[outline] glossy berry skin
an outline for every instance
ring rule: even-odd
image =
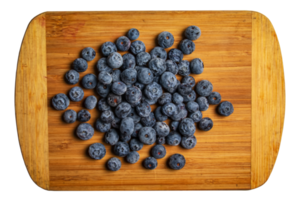
[[[200,130],[207,131],[211,130],[213,126],[213,121],[209,118],[208,117],[201,119],[201,120],[198,125]]]
[[[131,108],[130,104],[127,103],[127,102],[123,102],[121,103],[116,107],[115,112],[116,116],[121,119],[125,118],[130,114],[131,110]]]
[[[178,130],[179,122],[177,121],[172,121],[170,125],[170,130],[173,131],[177,131]]]
[[[183,96],[190,94],[193,90],[191,86],[189,86],[191,85],[187,83],[183,83],[179,85],[177,89],[178,93]]]
[[[193,135],[194,136],[186,137],[187,136],[182,137],[181,144],[182,147],[186,149],[190,149],[194,148],[197,143],[197,140],[195,136]]]
[[[157,104],[163,105],[167,103],[170,103],[172,99],[172,94],[168,93],[163,93],[161,97],[159,98],[157,102],[159,103]]]
[[[197,102],[199,106],[199,110],[202,111],[206,111],[209,107],[209,105],[206,97],[198,97],[196,101]]]
[[[94,59],[96,55],[96,53],[94,49],[90,47],[86,47],[88,48],[84,48],[81,53],[81,55],[85,60],[90,61]]]
[[[87,70],[88,66],[87,61],[85,59],[81,58],[77,58],[72,64],[72,68],[78,72],[83,72]]]
[[[172,101],[174,104],[178,104],[177,105],[182,103],[183,101],[183,97],[178,93],[174,93],[172,96]]]
[[[118,52],[114,52],[110,54],[109,55],[107,58],[107,62],[108,66],[112,68],[113,69],[120,68],[123,64],[123,58]]]
[[[149,84],[153,82],[153,78],[154,78],[152,70],[151,70],[148,68],[142,68],[142,70],[141,68],[137,74],[137,78],[139,82],[140,83],[145,85]]]
[[[192,92],[190,94],[186,95],[183,96],[183,102],[185,103],[191,101],[195,101],[196,99],[196,94],[194,90],[192,90]]]
[[[165,157],[166,153],[166,150],[164,146],[162,145],[158,145],[160,144],[153,146],[151,149],[151,154],[154,158],[159,159]]]
[[[169,72],[164,72],[161,76],[160,83],[161,85],[166,91],[171,92],[174,87],[177,87],[177,81],[176,77],[173,73]]]
[[[140,89],[134,86],[130,87],[129,87],[126,92],[125,95],[126,101],[129,103],[135,103],[140,101],[142,97],[142,93]]]
[[[134,55],[131,54],[131,53],[127,53],[123,55],[123,66],[120,68],[123,70],[130,68],[135,68],[136,66],[136,60],[134,56]]]
[[[182,136],[190,136],[194,135],[194,134],[196,130],[196,128],[193,120],[189,118],[186,118],[182,120],[179,125],[178,130]]]
[[[138,116],[134,108],[131,108],[131,112],[129,113],[128,117],[132,118],[134,122],[134,124],[138,123],[140,120],[141,119],[139,115]]]
[[[168,53],[168,58],[176,63],[182,62],[181,61],[183,58],[183,54],[181,50],[177,49],[173,48],[175,49],[171,49]]]
[[[196,40],[200,37],[201,33],[201,31],[199,27],[195,26],[190,26],[184,31],[184,35],[187,39],[192,40]]]
[[[197,58],[193,59],[190,63],[190,67],[191,73],[196,74],[200,74],[202,73],[204,69],[204,65],[201,59]]]
[[[192,87],[196,86],[195,85],[195,79],[191,76],[186,76],[182,78],[181,83],[186,83],[190,85]]]
[[[85,99],[84,103],[84,107],[88,109],[93,109],[95,108],[97,103],[97,99],[96,97],[92,95],[93,96],[89,96]]]
[[[109,131],[111,128],[111,123],[105,123],[103,122],[99,119],[97,119],[95,123],[95,129],[100,132],[104,132],[102,133]]]
[[[117,131],[118,130],[113,129],[109,129],[105,134],[104,136],[104,140],[107,144],[111,145],[115,145],[119,140],[119,135]]]
[[[185,39],[181,41],[179,45],[180,50],[184,53],[182,54],[188,55],[194,52],[195,48],[195,45],[193,41],[186,39]]]
[[[112,107],[115,107],[122,102],[122,96],[111,93],[109,93],[109,95],[107,97],[107,104]]]
[[[120,51],[128,51],[130,49],[131,43],[131,42],[128,37],[124,36],[122,36],[118,38],[116,42],[117,49]]]
[[[99,59],[97,63],[97,67],[96,65],[98,72],[105,71],[106,71],[111,74],[113,71],[113,69],[108,66],[107,62],[107,58],[104,57],[104,58]]]
[[[136,55],[141,52],[145,52],[146,50],[145,44],[141,41],[137,40],[133,42],[132,43],[130,49],[131,52],[135,55]]]
[[[222,102],[218,107],[217,110],[219,114],[223,116],[227,116],[231,115],[234,111],[234,108],[231,102],[227,101]]]
[[[220,103],[221,101],[221,95],[217,92],[213,92],[208,96],[207,97],[208,103],[212,105],[216,105]]]
[[[115,94],[117,95],[121,95],[125,94],[126,90],[127,92],[127,88],[126,84],[120,81],[116,82],[114,82],[111,87],[111,91]]]
[[[51,100],[53,108],[57,110],[64,110],[69,106],[70,102],[69,98],[64,94],[62,93],[60,93],[56,95],[51,99],[53,100]]]
[[[100,116],[100,120],[105,123],[111,123],[114,118],[114,115],[112,111],[110,110],[105,110],[107,111],[103,111]]]
[[[155,99],[159,99],[157,98],[161,97],[162,93],[163,93],[162,88],[158,83],[154,82],[152,82],[152,83],[146,86],[144,90],[144,94],[147,98],[152,100]]]
[[[88,149],[89,156],[94,159],[97,160],[99,160],[103,158],[106,154],[106,150],[103,144],[99,143],[95,143],[91,145],[90,145]]]
[[[155,119],[154,113],[151,112],[149,116],[147,117],[140,118],[142,119],[140,120],[142,125],[148,127],[152,127],[154,126],[156,122],[156,117]]]
[[[96,87],[96,91],[99,96],[103,98],[107,97],[108,93],[109,94],[111,86],[111,84],[105,85],[99,82],[98,83]]]
[[[113,70],[112,74],[111,72],[112,81],[113,83],[116,82],[120,81],[121,70]]]
[[[190,74],[190,63],[188,61],[184,60],[182,60],[178,65],[178,74],[182,76],[189,76]]]
[[[157,164],[157,160],[153,157],[149,157],[145,159],[143,163],[143,166],[147,169],[148,169],[152,170],[156,168],[158,163]]]
[[[136,64],[140,66],[144,66],[148,63],[151,58],[151,55],[149,53],[145,52],[141,52],[137,54],[136,57]]]
[[[129,68],[125,70],[121,73],[121,79],[124,83],[128,85],[129,83],[130,85],[135,83],[137,79],[137,72],[136,70],[132,68]]]
[[[114,154],[121,157],[125,157],[129,152],[129,145],[125,142],[121,142],[119,141],[113,148],[113,150]]]
[[[120,127],[121,119],[115,116],[114,117],[114,118],[111,123],[111,126],[114,128],[119,129]]]
[[[154,128],[156,132],[157,136],[161,137],[165,137],[170,133],[170,129],[168,125],[164,122],[156,122],[155,126],[154,127]]]
[[[112,171],[118,171],[121,167],[121,162],[118,158],[114,157],[110,159],[109,159],[106,165],[109,170]]]
[[[155,48],[151,50],[150,54],[152,59],[157,58],[159,58],[165,61],[167,58],[167,52],[163,49],[165,48],[159,47],[155,47]]]
[[[213,85],[207,80],[203,80],[199,82],[198,82],[195,88],[196,91],[199,96],[203,96],[205,97],[209,96],[213,89]]]
[[[134,138],[130,140],[129,144],[131,151],[138,151],[142,149],[143,147],[143,143],[138,140],[139,139]]]
[[[179,69],[177,64],[172,60],[168,60],[165,62],[166,66],[166,71],[168,71],[174,74],[175,75],[177,74]]]
[[[69,109],[70,110],[65,111],[63,115],[63,118],[66,123],[74,123],[76,121],[77,117],[77,113],[73,110]]]
[[[112,81],[112,77],[110,73],[106,71],[101,71],[98,75],[98,81],[103,84],[106,85],[110,84]]]
[[[186,161],[183,155],[179,154],[174,154],[169,158],[168,163],[168,165],[171,169],[178,170],[182,169],[185,165]]]
[[[73,87],[69,92],[69,96],[71,101],[73,101],[77,102],[82,100],[84,96],[84,92],[83,91],[80,87],[76,86],[77,87]]]
[[[140,35],[139,31],[135,28],[132,28],[128,31],[127,36],[130,40],[136,40],[139,36]]]
[[[157,137],[156,142],[156,143],[161,145],[165,144],[165,137]]]
[[[144,127],[140,129],[138,136],[139,140],[143,143],[149,145],[153,144],[156,140],[156,134],[155,130],[151,127]]]
[[[150,68],[153,72],[153,75],[156,76],[163,74],[166,70],[166,65],[164,60],[160,58],[152,58],[149,62],[149,70]]]
[[[172,115],[176,115],[178,112],[177,106],[175,104],[171,103],[166,103],[166,104],[162,106],[162,108],[161,112],[165,115],[171,117]]]
[[[79,79],[79,73],[76,71],[72,69],[68,71],[65,75],[65,79],[68,84],[72,84],[73,85],[77,83],[78,83]]]
[[[164,115],[161,111],[161,106],[160,106],[156,108],[154,113],[155,115],[156,120],[160,122],[164,121],[168,119],[168,116]]]
[[[199,110],[199,106],[198,103],[197,103],[193,101],[189,101],[186,105],[186,108],[189,113],[193,113]]]
[[[78,121],[82,122],[86,122],[90,120],[91,116],[91,113],[90,115],[89,111],[82,109],[84,110],[80,110],[77,115],[77,117]]]
[[[132,132],[132,137],[138,137],[139,130],[143,127],[142,124],[138,122],[139,123],[135,123],[134,130],[133,134]]]
[[[159,45],[160,46],[164,48],[168,48],[172,46],[174,43],[174,38],[172,34],[169,32],[165,31],[161,33],[158,36],[157,41]]]
[[[107,56],[106,57],[110,55],[111,53],[116,52],[117,52],[117,48],[115,44],[111,42],[106,42],[102,44],[101,49],[101,54],[102,52],[103,56]]]
[[[181,140],[181,136],[178,132],[174,131],[172,131],[166,138],[166,144],[173,146],[176,146],[180,144]]]
[[[139,160],[140,156],[138,152],[134,151],[130,152],[126,157],[126,161],[129,163],[134,164],[135,163]]]
[[[87,140],[91,139],[94,134],[94,129],[90,124],[86,123],[83,123],[79,125],[76,130],[76,135],[82,140]]]
[[[125,135],[127,134],[131,135],[133,133],[134,129],[134,122],[132,118],[131,117],[127,117],[121,120],[120,129],[120,133]]]
[[[149,116],[151,112],[151,108],[149,104],[145,102],[140,103],[139,105],[137,105],[135,109],[136,109],[137,114],[141,117],[147,117]]]
[[[190,114],[189,117],[190,118],[195,122],[200,122],[201,118],[202,120],[202,115],[201,111],[195,111],[195,112]]]
[[[101,111],[110,110],[111,109],[109,105],[108,106],[107,102],[105,98],[103,98],[99,100],[97,106],[98,110]]]

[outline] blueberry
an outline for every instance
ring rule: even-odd
[[[101,111],[110,110],[110,107],[107,103],[105,98],[103,98],[99,100],[97,106],[98,110]]]
[[[160,122],[167,120],[168,118],[168,116],[164,115],[161,111],[161,106],[160,106],[156,108],[155,111],[155,117],[157,121],[162,121]]]
[[[80,110],[77,115],[77,117],[78,121],[82,122],[86,122],[90,120],[91,116],[91,113],[90,115],[89,111],[82,109],[84,110]]]
[[[159,47],[155,47],[155,48],[151,50],[150,54],[152,59],[157,58],[159,58],[165,61],[167,58],[167,52],[163,49],[165,48]]]
[[[97,77],[93,74],[89,74],[85,75],[82,79],[81,83],[83,87],[83,88],[88,89],[92,89],[96,87],[97,83]]]
[[[89,96],[85,99],[84,103],[84,107],[88,109],[93,109],[95,108],[97,103],[97,99],[96,97],[92,95],[93,96]]]
[[[153,75],[155,76],[163,74],[164,71],[165,73],[166,69],[166,65],[164,60],[160,58],[154,58],[150,60],[148,66],[149,64],[149,68],[153,71]]]
[[[110,130],[111,128],[111,123],[105,123],[103,122],[99,119],[97,119],[95,123],[95,129],[100,132],[106,132]]]
[[[197,103],[193,101],[189,101],[186,105],[187,110],[189,113],[193,113],[199,110],[199,106],[198,103]]]
[[[155,130],[151,127],[144,127],[140,129],[138,136],[139,140],[145,144],[151,145],[152,144],[156,141],[156,134]]]
[[[104,137],[104,141],[108,144],[111,145],[115,145],[119,140],[119,136],[118,132],[114,129],[110,129],[105,133]]]
[[[98,60],[97,64],[97,68],[98,72],[105,71],[106,71],[111,74],[113,71],[113,69],[108,66],[107,62],[107,58],[102,58]]]
[[[177,74],[179,69],[177,64],[172,60],[168,60],[165,62],[166,66],[166,71],[168,71],[174,74],[175,75]]]
[[[65,75],[65,79],[68,84],[72,84],[73,85],[77,83],[78,83],[79,79],[79,73],[76,71],[71,69],[71,70],[68,71]]]
[[[106,42],[104,43],[103,43],[101,47],[101,51],[104,57],[105,56],[109,56],[111,53],[116,52],[117,52],[117,48],[115,44],[111,42]]]
[[[136,61],[137,65],[141,66],[145,66],[149,61],[151,58],[150,54],[146,52],[141,52],[139,53],[138,53],[136,57]]]
[[[195,133],[196,129],[195,125],[193,120],[189,118],[186,118],[182,120],[179,125],[178,130],[181,134],[183,136],[191,136]]]
[[[106,165],[109,170],[112,171],[118,171],[121,167],[121,162],[118,158],[114,157],[112,158],[110,158],[107,163]]]
[[[94,59],[96,55],[96,51],[92,48],[90,47],[86,47],[88,48],[84,48],[81,53],[81,55],[85,60],[90,61]]]
[[[112,75],[111,73],[112,81],[112,82],[116,82],[120,81],[121,70],[113,70]]]
[[[156,121],[156,119],[153,113],[152,114],[152,111],[148,117],[142,117],[140,121],[141,121],[141,123],[143,126],[152,127],[155,125]]]
[[[116,42],[117,49],[120,51],[128,51],[130,48],[131,42],[128,37],[124,36],[122,36],[118,38]]]
[[[142,70],[141,68],[137,74],[137,78],[140,83],[148,85],[146,84],[148,84],[152,83],[154,76],[153,78],[153,74],[152,70],[151,70],[148,68],[142,68]]]
[[[105,110],[107,111],[103,111],[100,116],[100,120],[105,123],[111,123],[114,118],[114,115],[112,111],[110,110]]]
[[[129,68],[125,70],[121,73],[121,80],[126,84],[134,84],[136,82],[137,78],[137,72],[136,70],[132,68]]]
[[[182,60],[178,65],[178,74],[182,76],[189,76],[190,72],[190,63],[188,61],[184,60]]]
[[[190,118],[195,122],[199,122],[202,118],[202,114],[201,111],[197,111],[195,112],[190,114],[189,117]]]
[[[143,143],[138,140],[139,139],[134,138],[130,140],[129,145],[131,150],[134,151],[138,151],[142,149],[143,145]]]
[[[158,145],[160,144],[153,146],[151,149],[151,154],[154,158],[159,159],[165,157],[166,153],[166,150],[164,146],[162,145]]]
[[[192,51],[193,53],[195,49],[195,45],[194,42],[188,39],[185,39],[181,41],[179,45],[180,50],[184,53],[182,54],[188,55],[192,53]]]
[[[196,101],[197,102],[199,106],[199,110],[202,111],[206,111],[209,107],[209,105],[206,97],[198,97]]]
[[[89,156],[94,159],[99,160],[103,158],[106,154],[106,150],[103,144],[99,143],[95,143],[91,145],[90,145],[88,149]]]
[[[119,129],[120,127],[121,119],[115,116],[114,117],[114,118],[111,123],[111,126],[114,128]]]
[[[224,116],[228,116],[232,114],[234,110],[232,103],[228,101],[226,101],[222,102],[218,107],[217,110],[219,114]]]
[[[195,26],[190,26],[184,31],[184,35],[187,39],[191,40],[195,40],[199,38],[201,34],[201,31],[199,27]]]
[[[153,157],[150,157],[146,158],[143,162],[143,166],[147,169],[148,169],[152,170],[156,168],[158,164],[156,159]]]
[[[119,141],[113,148],[113,150],[114,154],[121,157],[125,157],[129,152],[129,145],[125,142],[121,142]]]
[[[121,135],[124,134],[124,135],[128,134],[131,135],[133,133],[134,129],[134,122],[132,118],[130,117],[125,117],[127,118],[123,118],[121,121],[120,127],[120,131]]]
[[[164,89],[168,91],[169,92],[173,89],[171,88],[177,87],[177,81],[176,77],[173,73],[169,72],[164,72],[161,76],[160,83]]]
[[[161,137],[165,137],[170,133],[170,129],[168,125],[164,122],[156,122],[155,126],[154,128],[157,134],[157,136]]]
[[[194,148],[197,143],[197,140],[195,136],[193,135],[194,136],[186,137],[187,136],[182,137],[181,144],[182,147],[186,149],[190,149]]]
[[[145,102],[140,103],[139,105],[137,105],[135,109],[136,109],[137,114],[141,117],[147,117],[149,116],[151,112],[151,108],[149,104]]]
[[[165,105],[163,104],[170,103],[171,102],[172,96],[170,93],[163,93],[161,97],[159,98],[158,99],[158,103],[161,105]]]
[[[121,95],[125,94],[126,90],[127,92],[127,88],[126,84],[120,81],[116,82],[114,82],[111,87],[111,91],[115,94],[117,95]]]
[[[157,99],[162,96],[163,90],[162,92],[162,88],[158,83],[154,82],[150,84],[145,87],[144,92],[145,96],[149,99],[154,100],[152,99]]]
[[[145,52],[146,50],[146,48],[143,42],[138,40],[137,40],[133,42],[132,43],[130,49],[133,54],[136,55],[141,52]]]
[[[195,89],[198,94],[198,95],[207,97],[208,96],[209,96],[213,89],[213,85],[207,80],[203,80],[199,82],[198,82],[195,88]]]
[[[178,170],[182,169],[185,165],[186,161],[183,155],[179,154],[174,154],[171,156],[170,157],[168,161],[168,165],[171,169]]]
[[[181,136],[178,132],[174,131],[172,131],[172,133],[171,131],[167,137],[166,135],[166,144],[173,146],[176,146],[180,144],[181,140]]]
[[[109,106],[114,107],[115,107],[122,102],[122,96],[111,93],[109,93],[109,95],[107,97],[107,102]]]
[[[130,53],[127,53],[123,55],[123,66],[120,68],[123,70],[130,68],[135,68],[136,66],[136,60],[134,56]]]
[[[162,114],[163,114],[170,117],[173,115],[174,115],[178,114],[178,110],[176,105],[172,103],[166,103],[166,104],[162,106],[162,111],[161,109]]]
[[[134,87],[135,86],[141,90],[141,92],[144,88],[145,86],[146,85],[139,82],[135,82],[137,83],[134,83]],[[139,78],[139,72],[138,74],[138,80]],[[151,73],[152,73],[152,72],[151,71]]]
[[[135,124],[139,122],[140,120],[140,116],[138,115],[137,114],[134,108],[131,108],[131,111],[129,115],[127,116],[131,118],[132,118]]]
[[[220,103],[221,101],[221,95],[217,92],[213,92],[208,96],[207,97],[208,103],[212,105],[216,105]]]
[[[157,103],[157,99],[148,99],[147,97],[143,96],[142,97],[142,102],[145,102],[149,104],[149,105],[153,105]]]
[[[73,69],[77,71],[78,72],[83,72],[87,70],[88,66],[87,61],[85,59],[81,58],[78,58],[74,61],[73,61],[72,65]]]
[[[136,28],[132,28],[128,31],[127,36],[130,40],[136,40],[139,36],[139,32]]]
[[[186,76],[184,77],[183,77],[181,81],[182,83],[186,83],[190,85],[192,87],[196,86],[195,85],[195,79],[191,76]]]
[[[194,90],[192,90],[192,92],[190,94],[186,95],[183,96],[183,102],[185,103],[191,101],[195,101],[196,99],[196,94]]]
[[[181,61],[183,58],[183,54],[181,50],[177,49],[171,49],[168,53],[168,58],[175,62],[176,63],[182,62]]]
[[[126,117],[130,114],[131,110],[131,108],[130,104],[127,103],[127,102],[123,102],[121,103],[116,107],[115,112],[115,113],[117,117],[122,119]]]
[[[108,93],[109,94],[111,86],[111,84],[105,85],[99,82],[98,83],[96,87],[96,91],[99,96],[104,98],[107,97]]]
[[[178,105],[179,103],[180,105],[183,101],[183,97],[178,93],[174,93],[172,96],[172,102]]]
[[[70,110],[65,111],[63,115],[63,118],[66,123],[74,123],[76,121],[77,117],[77,113],[73,110],[69,109]]]
[[[69,92],[69,96],[71,100],[72,101],[73,101],[77,102],[82,100],[84,96],[84,92],[83,91],[80,87],[76,86],[77,87],[73,87]]]
[[[105,85],[107,85],[111,83],[112,81],[112,77],[109,72],[105,71],[101,71],[98,76],[98,78],[99,82]]]
[[[188,113],[184,105],[185,104],[179,104],[178,106],[177,104],[178,113],[174,115],[171,116],[171,119],[174,121],[179,121],[185,118],[186,118],[186,117]]]
[[[134,151],[132,152],[130,152],[126,157],[126,161],[129,163],[133,164],[137,162],[139,160],[140,156],[138,152]]]
[[[190,67],[191,73],[196,74],[200,74],[202,73],[204,69],[204,65],[201,59],[197,58],[193,59],[190,63]]]
[[[164,144],[165,144],[165,137],[157,137],[156,142],[156,143],[161,145]]]
[[[94,134],[94,130],[92,126],[90,124],[86,123],[83,123],[79,125],[76,130],[76,135],[82,140],[87,140],[91,139]]]
[[[208,131],[211,130],[213,126],[213,122],[210,118],[206,117],[206,118],[201,119],[198,126],[200,127],[198,128],[204,131]]]
[[[172,121],[170,125],[171,132],[172,131],[177,131],[179,124],[179,122],[177,121]]]
[[[59,110],[64,110],[69,106],[70,102],[69,98],[64,94],[62,93],[60,93],[58,94],[53,97],[51,103],[52,101],[52,107],[53,105],[54,109]]]
[[[140,101],[142,97],[142,93],[140,89],[138,87],[132,86],[133,87],[129,87],[126,92],[125,97],[127,102],[130,103],[135,103]]]
[[[118,52],[114,52],[110,54],[109,55],[107,58],[107,62],[108,66],[114,69],[119,68],[123,65],[123,58]]]
[[[162,48],[167,48],[171,47],[174,43],[174,38],[172,34],[169,32],[165,31],[163,32],[158,35],[158,39],[157,39],[159,46],[164,47]]]

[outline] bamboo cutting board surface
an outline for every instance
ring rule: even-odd
[[[279,44],[273,27],[269,20],[260,13],[247,11],[229,12],[203,12],[197,11],[181,12],[150,12],[48,12],[40,14],[30,22],[24,37],[19,56],[16,83],[16,118],[20,145],[27,169],[33,181],[39,186],[48,190],[174,190],[251,189],[259,187],[266,182],[273,168],[279,149],[283,126],[285,107],[285,92],[283,66]],[[154,47],[157,35],[164,30],[174,34],[175,42],[171,48],[176,48],[183,36],[184,29],[191,25],[198,25],[202,32],[201,37],[195,41],[196,49],[193,54],[184,56],[184,61],[199,57],[203,60],[205,68],[201,75],[193,75],[197,82],[206,79],[212,82],[215,91],[220,93],[223,101],[232,101],[235,111],[230,117],[223,117],[216,114],[216,106],[211,106],[208,110],[203,112],[203,116],[213,118],[214,128],[208,132],[197,130],[195,134],[198,142],[195,148],[190,150],[166,145],[167,153],[166,157],[158,160],[158,167],[154,170],[147,170],[142,167],[142,161],[149,156],[150,148],[154,145],[145,145],[140,152],[140,161],[135,164],[127,164],[122,157],[122,168],[116,172],[111,172],[105,169],[105,162],[113,156],[110,146],[103,142],[104,133],[96,131],[92,139],[85,141],[79,140],[74,133],[79,123],[65,124],[62,120],[63,111],[56,111],[50,106],[51,98],[58,93],[67,93],[74,85],[67,85],[63,79],[65,72],[71,69],[71,63],[80,56],[80,51],[86,47],[93,47],[97,52],[96,58],[88,63],[89,67],[87,71],[79,74],[81,79],[87,73],[96,73],[95,64],[101,57],[99,51],[101,44],[107,41],[114,41],[133,27],[140,31],[139,39],[145,43],[147,53]],[[106,146],[107,154],[102,160],[91,160],[87,154],[88,145],[99,141]],[[169,169],[166,164],[168,157],[175,153],[182,153],[186,159],[186,166],[181,170],[177,171]],[[77,111],[83,109],[82,102],[71,102],[68,108]],[[100,112],[95,108],[91,112],[92,118],[88,123],[93,125]],[[92,90],[84,89],[85,97],[96,93]]]

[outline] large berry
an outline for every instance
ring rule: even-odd
[[[78,83],[79,79],[79,73],[76,71],[72,69],[68,71],[65,75],[65,79],[68,84],[72,84],[73,85],[77,83]]]
[[[219,105],[217,109],[219,114],[224,116],[228,116],[232,114],[234,110],[232,103],[228,101],[225,101],[223,102]]]
[[[71,100],[72,101],[73,101],[77,102],[82,100],[84,96],[84,92],[80,87],[76,86],[77,87],[73,87],[69,92],[69,96]]]
[[[184,35],[185,37],[190,40],[195,40],[199,38],[201,34],[201,31],[199,27],[195,26],[190,26],[185,30]]]
[[[209,96],[213,89],[213,85],[207,80],[203,80],[199,82],[198,82],[195,88],[196,91],[198,95],[207,97],[208,96]]]
[[[194,52],[195,48],[195,46],[194,42],[188,39],[185,39],[181,41],[179,45],[180,50],[184,53],[183,54],[189,55],[190,54],[193,52]]]
[[[103,144],[99,143],[95,143],[91,145],[90,144],[88,151],[90,157],[94,159],[99,160],[103,158],[106,154],[106,150]]]
[[[96,51],[92,48],[90,47],[86,47],[88,48],[84,48],[81,53],[81,55],[85,60],[90,61],[94,59],[96,55]]]
[[[162,145],[158,145],[160,144],[153,146],[151,149],[151,154],[154,158],[159,159],[165,157],[166,153],[166,150],[164,146]]]
[[[116,42],[117,49],[120,51],[128,51],[130,49],[131,41],[126,36],[122,36],[118,38]]]
[[[181,135],[186,136],[191,136],[195,133],[196,129],[195,125],[193,120],[189,118],[186,118],[182,120],[179,125],[178,130],[181,134]]]
[[[94,129],[90,124],[86,123],[83,123],[79,125],[76,130],[76,135],[82,140],[87,140],[91,139],[94,134]]]
[[[208,117],[201,119],[201,121],[199,123],[199,128],[204,131],[208,131],[212,129],[213,125],[213,121],[209,118]]]
[[[54,109],[59,110],[64,110],[69,106],[70,102],[69,98],[64,94],[62,93],[60,93],[58,94],[53,97],[51,103],[52,101],[52,107],[53,105]]]
[[[142,127],[144,128],[140,129],[138,136],[140,141],[144,143],[145,144],[151,145],[152,144],[156,141],[156,134],[155,130],[151,127]]]
[[[179,170],[183,168],[185,165],[186,161],[183,155],[179,154],[175,154],[171,156],[168,161],[168,164],[171,169]]]

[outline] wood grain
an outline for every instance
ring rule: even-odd
[[[279,43],[274,29],[269,19],[260,13],[253,12],[252,17],[252,101],[252,125],[251,160],[251,188],[256,188],[265,183],[268,179],[274,166],[278,153],[282,135],[285,109],[285,90],[282,58]]]
[[[15,101],[17,127],[20,145],[24,161],[30,176],[35,183],[42,188],[49,189],[49,175],[48,142],[48,118],[47,95],[47,79],[46,56],[46,41],[45,18],[45,14],[41,14],[34,18],[30,23],[25,34],[20,51],[16,76]]]

